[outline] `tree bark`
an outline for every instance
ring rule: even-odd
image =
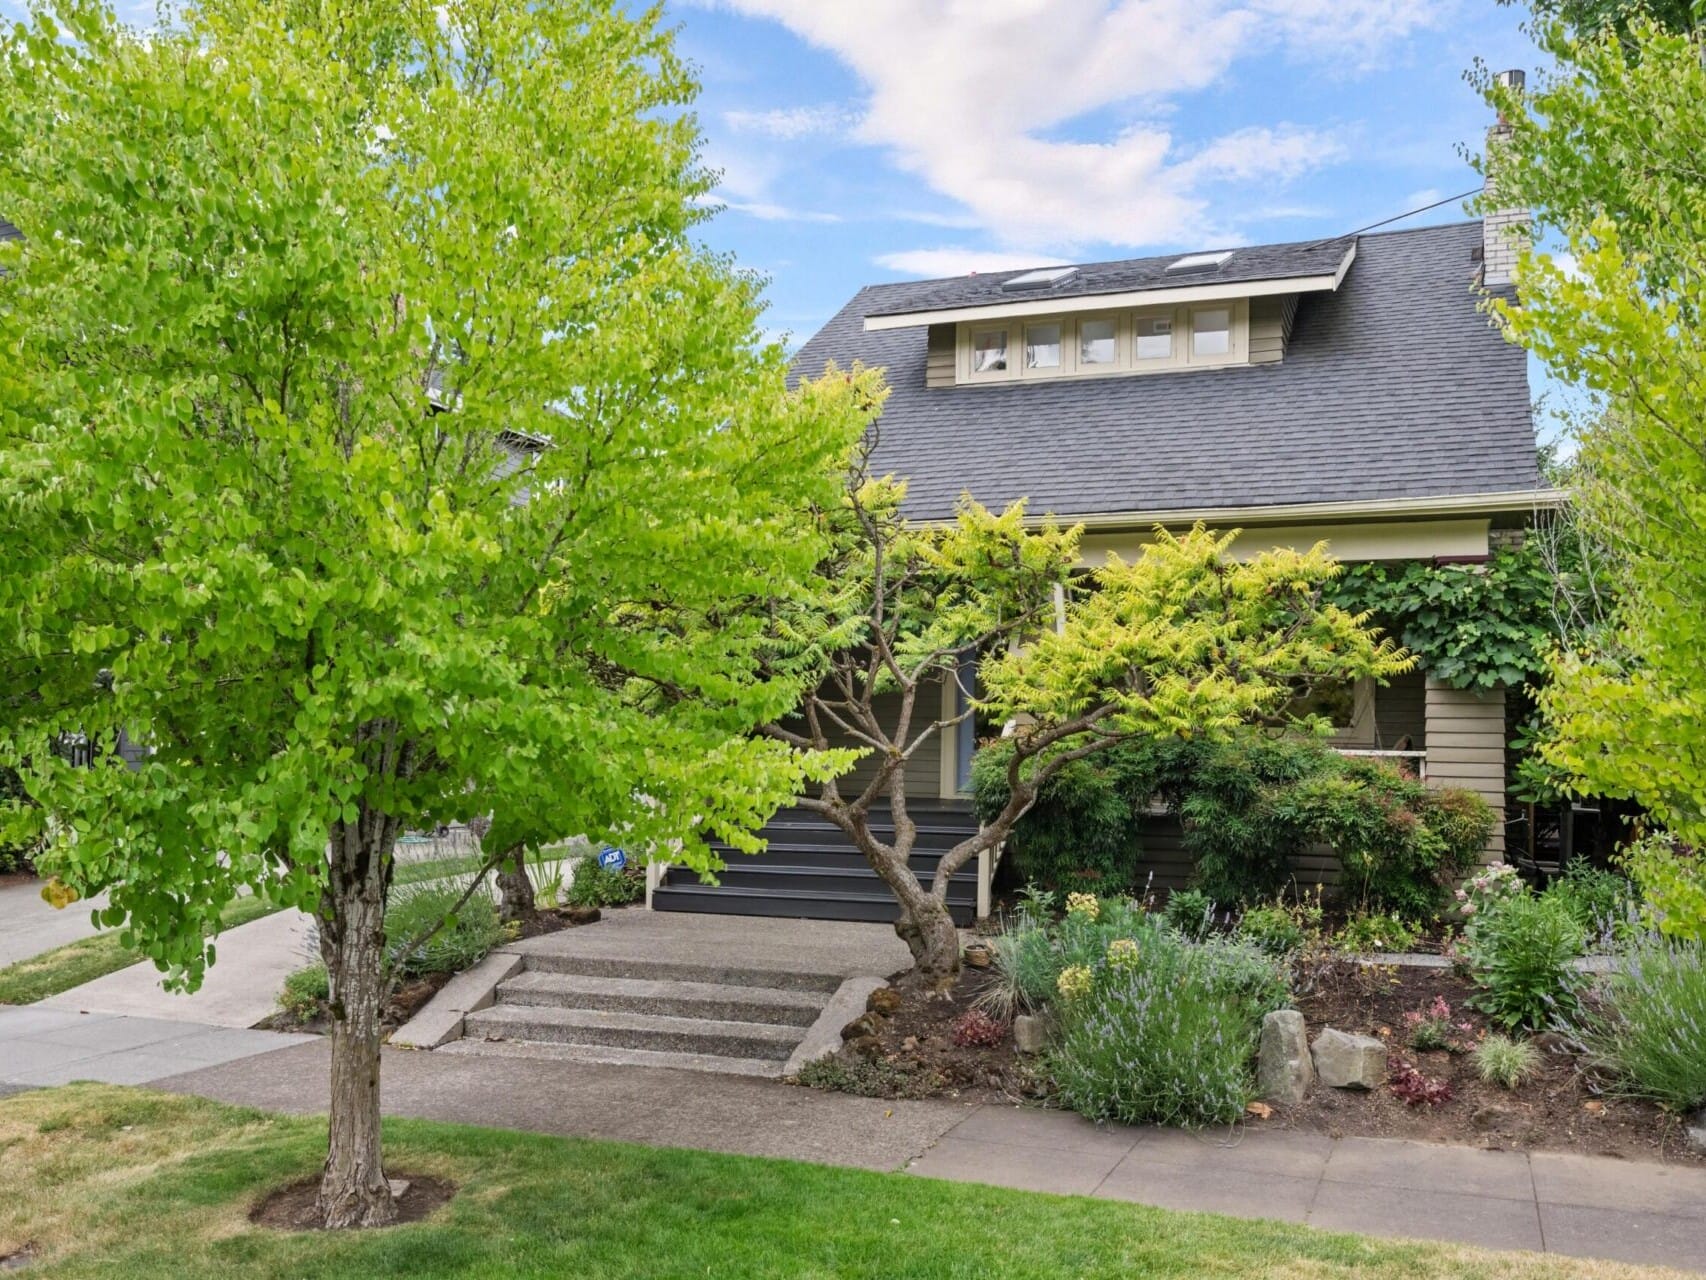
[[[384,953],[384,916],[396,823],[382,815],[364,812],[355,824],[340,823],[333,829],[327,886],[318,912],[321,953],[328,971],[333,1024],[328,1154],[323,1169],[317,1207],[325,1228],[378,1227],[396,1219],[396,1205],[383,1169],[380,1121],[380,1066],[381,1014],[385,996]]]
[[[903,902],[901,918],[895,924],[895,931],[907,944],[913,956],[915,973],[921,983],[936,992],[946,994],[955,986],[961,973],[961,951],[959,933],[944,902],[924,892],[915,902]]]
[[[521,844],[506,852],[497,869],[496,882],[500,896],[500,918],[507,923],[529,924],[540,918],[535,895],[526,866],[526,848]]]

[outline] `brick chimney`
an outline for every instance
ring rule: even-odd
[[[1483,284],[1488,288],[1509,287],[1518,250],[1529,243],[1531,212],[1525,208],[1504,207],[1497,201],[1498,175],[1501,153],[1512,132],[1510,126],[1502,113],[1488,133],[1486,151],[1485,199],[1483,213]],[[1520,93],[1525,84],[1525,72],[1513,69],[1497,73],[1495,81]]]

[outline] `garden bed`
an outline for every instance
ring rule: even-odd
[[[1416,1052],[1406,1045],[1405,1015],[1443,999],[1451,1009],[1451,1021],[1469,1026],[1460,1036],[1465,1046],[1492,1028],[1470,1006],[1471,984],[1451,970],[1397,966],[1368,967],[1339,963],[1313,969],[1296,1004],[1313,1036],[1328,1025],[1343,1031],[1377,1036],[1393,1045],[1393,1057],[1413,1064],[1423,1075],[1449,1084],[1452,1098],[1439,1106],[1407,1105],[1387,1087],[1364,1092],[1315,1086],[1301,1107],[1277,1111],[1265,1124],[1341,1136],[1397,1138],[1468,1144],[1494,1149],[1567,1151],[1585,1155],[1706,1162],[1706,1154],[1688,1148],[1681,1123],[1651,1103],[1601,1094],[1561,1036],[1541,1034],[1533,1041],[1542,1054],[1535,1077],[1512,1091],[1480,1080],[1469,1052]]]

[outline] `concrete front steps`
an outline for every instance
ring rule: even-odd
[[[568,954],[529,954],[522,971],[497,983],[492,1006],[466,1014],[460,1039],[444,1045],[441,1051],[642,1066],[657,1066],[778,1078],[844,981],[840,975]]]

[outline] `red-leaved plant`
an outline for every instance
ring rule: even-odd
[[[952,1025],[952,1038],[955,1046],[993,1048],[1003,1043],[1008,1033],[1008,1024],[981,1010],[973,1009],[961,1015]]]
[[[1408,1106],[1441,1106],[1453,1099],[1453,1089],[1447,1080],[1425,1076],[1412,1063],[1399,1059],[1391,1063],[1388,1087],[1392,1093]]]

